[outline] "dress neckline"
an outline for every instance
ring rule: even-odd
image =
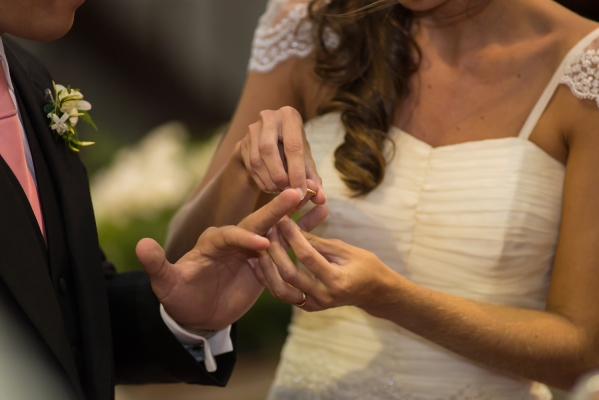
[[[528,139],[540,119],[559,84],[565,69],[578,53],[588,46],[599,37],[599,28],[596,28],[578,41],[567,53],[563,58],[529,115],[522,128],[517,136],[512,136],[474,140],[438,146],[433,146],[398,127],[392,124],[390,130],[396,131],[411,138],[416,142],[427,147],[432,151],[439,149],[446,149],[469,144],[495,142],[513,140],[518,140],[530,143],[538,150],[564,168],[565,165],[550,155],[540,147]]]
[[[444,152],[472,147],[488,145],[498,145],[511,142],[520,143],[524,146],[528,146],[561,168],[565,170],[565,165],[550,155],[535,143],[528,140],[524,140],[520,137],[516,136],[512,136],[497,138],[493,138],[474,140],[451,144],[438,146],[432,146],[426,142],[393,125],[390,129],[391,133],[395,132],[431,152]]]

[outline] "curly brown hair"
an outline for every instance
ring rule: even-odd
[[[315,50],[316,62],[315,71],[323,80],[335,84],[338,89],[333,99],[319,107],[318,113],[323,114],[334,111],[341,112],[341,118],[346,131],[344,142],[335,150],[335,167],[342,175],[343,180],[356,196],[366,195],[373,190],[383,181],[386,166],[393,154],[386,157],[385,150],[387,142],[394,146],[388,135],[398,103],[409,91],[409,80],[419,67],[421,55],[420,50],[412,36],[414,13],[393,0],[331,0],[327,2],[320,0],[311,0],[309,7],[309,17],[315,25]],[[338,45],[334,48],[327,47],[325,38],[333,32],[338,39]]]

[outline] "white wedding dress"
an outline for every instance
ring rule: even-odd
[[[394,127],[390,133],[396,145],[396,155],[388,166],[384,181],[376,190],[362,198],[352,198],[334,166],[334,151],[343,142],[344,130],[338,113],[331,113],[306,122],[305,131],[328,196],[329,218],[313,232],[319,236],[338,239],[373,252],[389,267],[422,286],[477,301],[514,307],[544,309],[560,221],[563,183],[565,167],[527,139],[559,84],[567,84],[578,98],[599,100],[599,54],[592,50],[599,46],[599,29],[585,38],[568,54],[532,112],[518,137],[475,141],[435,148]],[[386,320],[375,318],[355,307],[343,307],[316,313],[306,313],[296,308],[269,400],[346,399],[374,400],[379,399],[420,400],[445,399],[465,400],[498,399],[552,399],[549,390],[543,385],[494,371],[453,353]],[[255,34],[250,70],[266,73],[291,56],[304,57],[312,51],[311,22],[304,22],[307,0],[271,0]],[[329,37],[326,42],[334,47],[336,38]]]

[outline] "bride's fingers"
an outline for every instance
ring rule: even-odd
[[[328,209],[326,205],[318,205],[304,215],[297,221],[297,225],[304,231],[309,232],[324,221],[328,214]]]
[[[289,107],[282,107],[278,112],[280,116],[282,128],[282,135],[284,152],[287,163],[287,169],[290,185],[295,188],[300,188],[304,194],[307,186],[306,177],[305,153],[307,142],[304,141],[305,135],[303,127],[303,121],[299,112],[293,108]]]
[[[277,228],[273,226],[273,231],[269,237],[271,244],[268,250],[271,259],[277,272],[276,277],[282,279],[286,284],[298,289],[302,292],[306,293],[310,293],[318,298],[327,290],[323,284],[307,274],[305,271],[296,267],[279,241],[278,236]],[[322,309],[316,302],[311,302],[310,310]]]
[[[249,152],[248,161],[250,170],[254,172],[259,178],[266,188],[266,191],[270,193],[277,193],[279,190],[275,183],[271,180],[269,172],[265,165],[261,155],[260,144],[260,139],[262,131],[264,128],[264,122],[262,119],[249,126]],[[265,122],[269,124],[269,121]]]
[[[307,188],[317,193],[318,194],[319,187],[317,183],[311,179],[307,179],[309,180],[306,180]],[[299,205],[297,209],[300,210],[308,201],[312,200],[315,196],[309,192],[305,191],[305,196],[302,201]]]
[[[250,163],[250,140],[248,135],[247,137],[243,139],[240,145],[241,147],[240,149],[243,162],[248,172],[256,184],[260,189],[260,190],[264,192],[268,192],[267,188],[260,178],[255,172]]]
[[[307,191],[304,197],[297,206],[297,207],[292,210],[288,213],[288,216],[292,216],[303,208],[306,203],[311,200],[314,196],[314,195],[308,192]],[[314,181],[310,180],[307,181],[308,188],[315,191],[319,189],[317,185]],[[291,188],[292,187],[288,187],[283,190],[283,191]],[[296,191],[299,188],[295,188]]]
[[[279,151],[279,134],[281,130],[281,123],[276,111],[269,110],[265,110],[260,113],[261,127],[256,145],[252,150],[257,151],[262,162],[261,173],[261,178],[268,181],[268,185],[274,193],[289,186],[289,182],[282,157]]]
[[[276,298],[291,304],[300,304],[303,300],[303,296],[302,292],[283,281],[279,275],[277,269],[272,261],[271,257],[267,254],[262,253],[259,258],[261,271],[268,282],[270,293]]]
[[[325,284],[335,281],[336,275],[339,271],[331,266],[324,256],[320,254],[304,236],[296,223],[287,217],[283,217],[278,223],[277,226],[285,239],[293,249],[298,260],[311,272],[315,275],[317,279]],[[319,240],[313,235],[312,241]],[[271,249],[269,247],[269,253],[272,253]]]
[[[261,285],[265,287],[268,291],[272,293],[271,289],[270,284],[264,275],[260,267],[260,263],[258,259],[256,258],[251,258],[247,261],[251,267],[254,274]]]
[[[263,122],[264,127],[261,133],[259,146],[261,156],[273,182],[281,190],[290,186],[295,188],[289,180],[287,158],[284,151],[284,144],[280,139],[284,127],[282,127],[278,117],[271,122]],[[263,111],[261,114],[267,113],[269,111]]]
[[[316,166],[314,162],[312,157],[310,148],[309,143],[306,142],[306,177],[316,182],[318,188],[317,193],[311,200],[314,204],[322,205],[325,204],[327,200],[325,192],[322,186],[322,180],[318,174],[316,170]]]

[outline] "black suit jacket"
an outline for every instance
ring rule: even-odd
[[[51,76],[39,62],[4,37],[5,50],[27,137],[31,148],[47,235],[46,245],[24,192],[7,164],[0,156],[0,301],[10,307],[30,329],[53,357],[79,398],[106,400],[114,398],[114,383],[182,382],[224,386],[230,376],[236,355],[230,353],[217,357],[218,369],[214,374],[207,373],[203,364],[196,362],[165,326],[159,314],[159,304],[144,273],[116,274],[113,265],[106,261],[99,246],[86,171],[77,154],[67,149],[64,142],[54,138],[43,110],[46,102],[44,91],[52,86]]]

